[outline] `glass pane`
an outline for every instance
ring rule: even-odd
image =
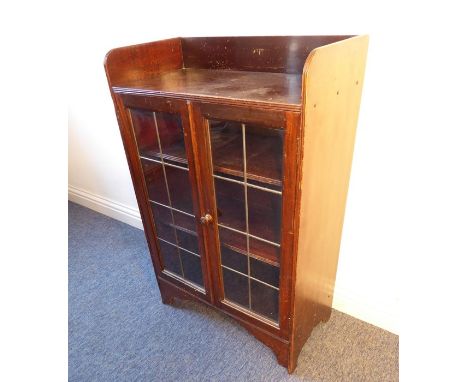
[[[159,112],[155,113],[162,153],[165,162],[172,162],[186,167],[187,163],[182,124],[181,119],[179,115]]]
[[[189,252],[180,249],[180,254],[185,278],[190,281],[203,287],[203,280],[201,266],[201,261],[199,257],[189,253]]]
[[[133,127],[140,155],[155,158],[159,156],[159,148],[153,112],[141,110],[134,110],[130,110]]]
[[[248,185],[256,186],[261,187],[265,189],[274,191],[281,192],[282,190],[282,183],[277,185],[275,184],[271,184],[254,180],[250,179],[248,179]]]
[[[219,233],[220,243],[225,246],[239,252],[247,253],[247,238],[246,234],[242,234],[222,227],[218,227]]]
[[[233,269],[243,273],[247,275],[248,273],[248,267],[247,258],[246,254],[242,254],[227,247],[221,244],[221,264]]]
[[[174,210],[173,209],[174,222],[176,227],[181,227],[185,229],[195,233],[196,231],[195,219],[194,216],[190,216],[179,212]]]
[[[217,209],[218,222],[223,225],[245,232],[246,230],[245,207],[245,196],[244,185],[216,178],[214,179],[215,185],[215,189]]]
[[[280,247],[276,246],[254,238],[250,236],[249,241],[249,246],[250,254],[263,258],[269,261],[274,263],[279,264],[280,260]]]
[[[249,233],[262,238],[280,244],[281,222],[281,215],[282,199],[280,195],[250,187],[247,187],[248,191],[249,226]]]
[[[213,170],[217,209],[220,250],[225,299],[239,304],[274,321],[278,320],[278,299],[281,232],[283,161],[284,129],[267,127],[247,123],[211,120],[209,126]]]
[[[188,213],[193,214],[193,208],[191,186],[188,171],[170,166],[165,165],[165,169],[172,206],[174,208]]]
[[[146,184],[150,200],[166,205],[170,204],[168,199],[166,186],[162,164],[158,162],[150,161],[145,159],[141,159],[142,166],[144,174]]]
[[[251,294],[252,310],[257,313],[262,315],[272,320],[276,321],[278,320],[279,296],[278,291],[264,284],[251,280]]]
[[[224,268],[222,268],[223,272],[224,290],[225,297],[226,299],[248,308],[249,306],[248,278],[244,276]]]
[[[250,260],[250,272],[251,277],[252,277],[267,283],[272,286],[279,287],[279,267],[271,265],[264,262],[251,257]]]
[[[243,161],[243,149],[242,130],[241,123],[228,121],[219,121],[209,120],[210,132],[210,139],[212,155],[212,161],[214,173],[223,176],[227,174],[243,177],[244,166]]]
[[[178,275],[182,275],[181,267],[180,266],[180,262],[177,249],[175,246],[169,244],[159,240],[159,246],[161,255],[163,262],[163,268],[168,270]]]
[[[281,186],[283,174],[283,148],[284,130],[280,129],[263,127],[246,123],[245,128],[247,178],[265,183],[264,187],[271,185]]]
[[[158,205],[151,203],[153,213],[153,217],[157,232],[157,236],[161,239],[168,241],[171,243],[175,244],[177,243],[175,235],[175,231],[172,225],[172,217],[170,208]]]
[[[179,247],[187,250],[194,253],[198,254],[198,241],[197,236],[195,232],[189,232],[181,230],[176,230]]]
[[[192,196],[192,187],[189,174],[182,122],[180,114],[130,109],[131,117],[152,210],[154,223],[156,229],[163,268],[180,276],[203,287],[201,260],[198,254],[199,247]]]

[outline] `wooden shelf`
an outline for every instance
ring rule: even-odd
[[[266,140],[260,135],[254,134],[250,134],[247,128],[246,135],[247,151],[246,155],[247,163],[247,172],[246,176],[248,181],[263,183],[263,186],[271,186],[282,187],[282,153],[281,149],[282,145],[278,145],[272,140]],[[214,168],[214,172],[229,177],[236,177],[238,181],[244,181],[242,152],[236,154],[235,152],[240,146],[242,149],[242,135],[234,133],[229,135],[227,140],[225,134],[218,130],[213,130],[211,136],[211,140]],[[164,153],[149,149],[139,151],[142,157],[167,160],[166,161],[186,167],[187,161],[184,142],[179,142],[170,146],[170,148],[166,148]]]
[[[247,205],[249,213],[249,233],[253,235],[272,242],[280,244],[281,240],[281,216],[281,195],[255,189],[249,187],[247,193]],[[215,186],[217,215],[219,224],[242,232],[246,232],[246,210],[245,195],[243,185],[237,184],[222,180],[215,179]]]
[[[254,258],[258,260],[274,266],[279,268],[279,247],[276,252],[276,248],[267,243],[263,248],[255,245],[254,252],[250,251],[250,257]],[[247,251],[241,248],[246,246],[245,244],[238,241],[239,236],[235,235],[230,238],[237,238],[229,243],[220,243],[224,246],[242,255],[247,256]],[[183,232],[193,237],[197,240],[198,236],[196,232],[184,227],[170,223],[166,224],[175,229],[179,232]],[[275,251],[272,250],[274,247]]]
[[[187,167],[187,161],[184,144],[185,143],[181,142],[177,144],[173,144],[170,149],[166,149],[162,155],[159,151],[153,150],[140,150],[140,155],[143,157],[161,160],[161,158],[166,161],[169,161],[169,163],[173,163],[177,165],[182,165],[182,167]]]
[[[269,129],[273,134],[266,139],[263,135],[257,134],[253,131],[255,127],[247,125],[246,130],[246,145],[247,179],[271,185],[278,186],[282,186],[282,142],[278,143],[278,139],[281,139],[279,129]],[[225,129],[211,129],[211,149],[213,157],[214,171],[228,175],[239,177],[243,182],[243,167],[242,146],[243,144],[241,130],[236,128],[232,129],[227,128]]]
[[[228,70],[185,68],[161,73],[151,78],[142,80],[128,80],[117,83],[113,87],[114,92],[126,94],[159,95],[196,101],[210,101],[223,102],[228,104],[241,102],[252,106],[275,107],[285,110],[300,111],[301,105],[302,75],[296,74]]]
[[[279,268],[279,260],[278,255],[274,252],[270,250],[265,250],[261,251],[257,250],[254,252],[250,251],[250,257],[254,258],[258,260],[274,266]],[[230,244],[225,243],[221,243],[221,245],[226,247],[234,251],[243,255],[247,256],[247,252],[239,247],[241,244],[236,246],[234,243]],[[278,250],[279,253],[279,247]]]

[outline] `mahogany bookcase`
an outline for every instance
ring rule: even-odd
[[[314,326],[330,317],[341,235],[364,72],[368,41],[368,36],[278,36],[274,37],[239,37],[177,38],[110,50],[105,59],[105,68],[149,248],[163,302],[171,303],[175,297],[199,301],[229,315],[274,351],[280,364],[294,371],[300,351]]]

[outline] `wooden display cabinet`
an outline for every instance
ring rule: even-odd
[[[368,40],[367,36],[296,36],[292,37],[246,37],[178,38],[115,49],[109,52],[105,61],[105,68],[150,252],[163,302],[170,303],[175,297],[200,301],[232,317],[275,352],[279,363],[292,372],[295,368],[300,351],[314,326],[330,317],[341,234],[363,79]]]

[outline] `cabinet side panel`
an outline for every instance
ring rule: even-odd
[[[312,52],[306,62],[303,75],[303,106],[304,110],[303,125],[302,169],[300,182],[299,231],[297,246],[297,257],[295,291],[293,313],[292,351],[290,368],[294,368],[297,358],[313,327],[321,321],[325,321],[330,317],[345,208],[362,87],[368,43],[368,36],[359,36],[319,48]]]

